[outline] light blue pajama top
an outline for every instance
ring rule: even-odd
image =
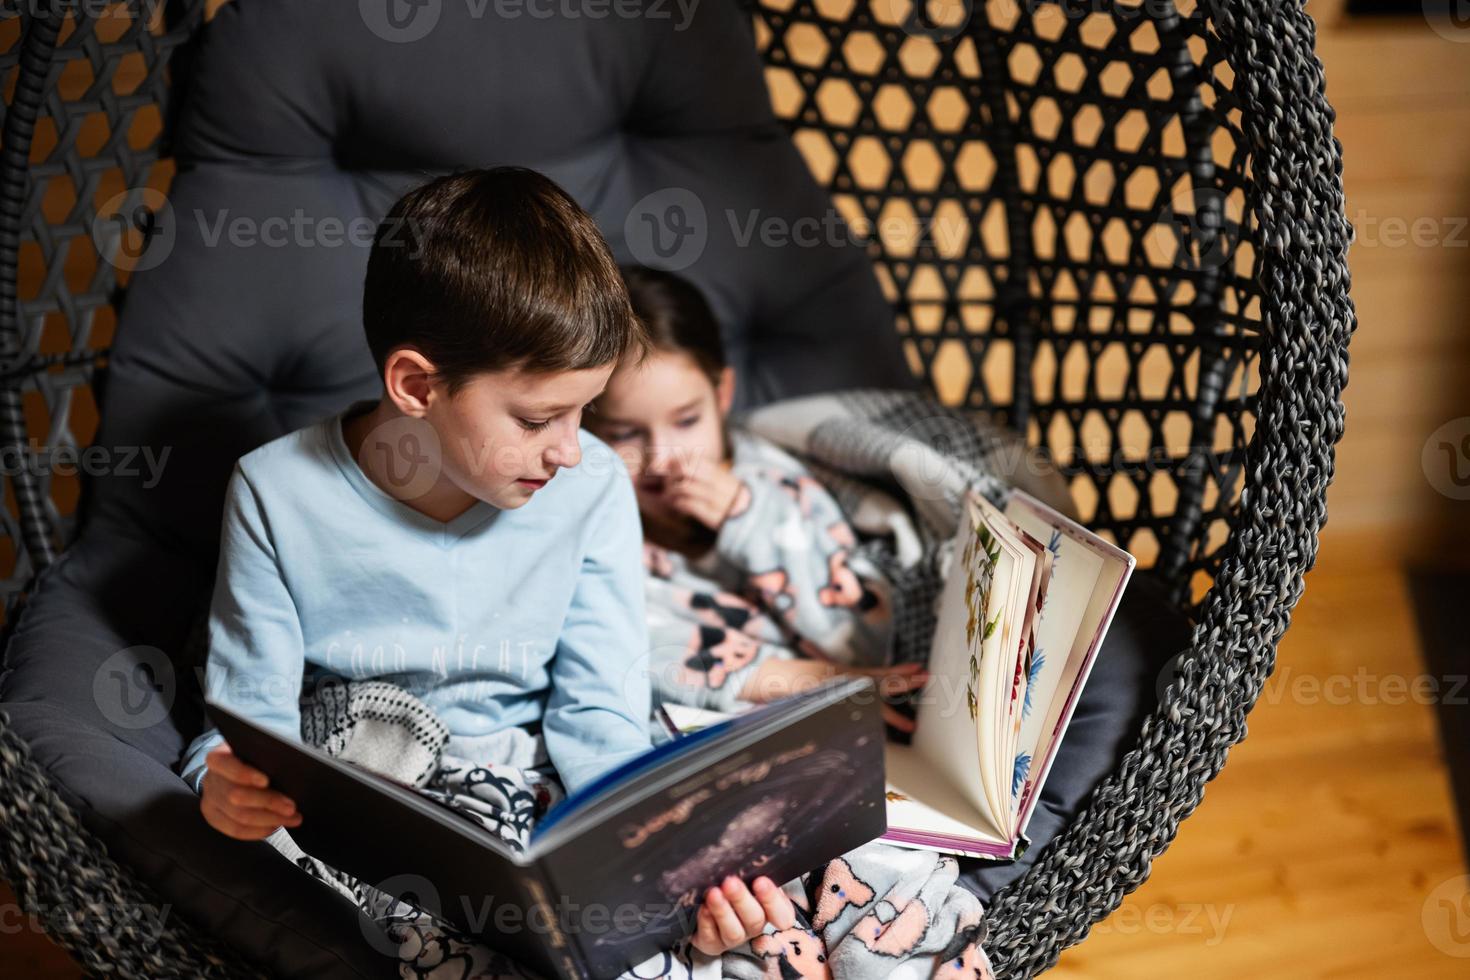
[[[640,520],[631,480],[621,459],[600,439],[581,431],[582,462],[559,471],[520,508],[503,510],[481,500],[445,524],[419,512],[376,486],[353,459],[342,435],[341,419],[373,404],[360,402],[341,413],[274,440],[240,457],[228,483],[217,574],[209,619],[205,686],[210,697],[265,726],[299,741],[301,679],[309,664],[343,677],[388,679],[425,700],[455,736],[470,737],[540,720],[548,756],[570,792],[650,747],[650,685]],[[222,738],[212,727],[191,743],[178,769],[197,792],[208,753]]]

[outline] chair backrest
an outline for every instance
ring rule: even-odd
[[[355,338],[361,231],[410,182],[458,166],[517,161],[545,169],[594,210],[619,255],[683,270],[710,293],[743,373],[742,405],[828,386],[923,379],[945,402],[994,411],[1050,450],[1069,476],[1083,517],[1167,575],[1186,606],[1199,601],[1216,573],[1244,481],[1264,335],[1256,191],[1233,74],[1204,9],[1163,0],[1076,4],[1013,0],[925,9],[906,0],[757,0],[743,15],[731,0],[640,17],[546,23],[531,17],[490,21],[485,4],[427,4],[402,23],[252,0],[227,6],[170,67],[183,83],[168,101],[169,56],[199,21],[201,3],[177,4],[174,31],[120,14],[71,20],[54,59],[58,91],[40,107],[22,213],[21,278],[39,285],[0,309],[0,331],[29,393],[0,391],[13,442],[62,459],[93,440],[114,464],[132,446],[173,447],[165,478],[143,499],[97,492],[114,516],[168,515],[157,534],[205,554],[227,459],[372,387],[364,349]],[[42,465],[16,475],[21,515],[3,519],[17,559],[10,590],[70,532],[78,485],[66,466]],[[119,392],[97,441],[83,384],[110,336],[117,271],[137,272],[111,368]],[[165,118],[178,116],[177,161],[159,157]],[[197,420],[219,437],[192,463]],[[140,220],[153,230],[147,255],[130,254]],[[346,247],[322,247],[334,220],[345,225]],[[10,62],[20,59],[19,21],[10,20]],[[893,343],[883,297],[896,316],[903,352]],[[268,244],[273,220],[286,223],[284,246]],[[807,166],[778,131],[784,119]]]
[[[774,104],[844,215],[871,250],[886,294],[896,307],[909,363],[947,403],[993,410],[1047,448],[1067,473],[1083,518],[1168,576],[1186,605],[1201,598],[1216,572],[1243,482],[1264,338],[1253,179],[1234,78],[1203,6],[1160,0],[1078,3],[999,0],[927,5],[906,0],[758,0],[757,35]]]
[[[165,56],[188,28],[160,40],[133,21],[113,40],[104,20],[74,19],[57,52],[61,97],[41,105],[28,201],[35,217],[63,215],[47,203],[67,197],[66,223],[45,229],[36,294],[24,297],[10,334],[17,349],[34,350],[48,324],[65,320],[74,345],[88,348],[99,336],[117,266],[131,272],[100,396],[99,451],[143,446],[165,462],[157,479],[104,472],[88,483],[87,529],[144,538],[214,568],[224,482],[240,453],[381,390],[361,329],[362,278],[376,221],[405,189],[432,176],[469,166],[524,164],[550,175],[593,213],[618,258],[679,270],[702,288],[717,313],[738,378],[736,407],[840,386],[914,384],[904,364],[892,314],[860,245],[836,239],[815,240],[793,255],[745,232],[753,223],[791,228],[822,221],[832,208],[770,108],[748,14],[732,0],[649,7],[639,16],[511,16],[496,5],[453,3],[407,6],[408,21],[373,15],[399,8],[272,0],[241,0],[223,7],[171,60],[172,100],[157,109]],[[82,440],[64,424],[83,375],[38,377],[55,443]],[[88,147],[86,121],[101,111],[110,141]],[[159,136],[168,137],[174,173],[157,166]],[[137,89],[119,96],[131,60]],[[46,472],[27,491],[49,498]]]

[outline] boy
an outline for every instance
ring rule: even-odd
[[[368,343],[384,382],[384,394],[244,454],[227,488],[219,567],[209,620],[206,686],[215,700],[288,737],[299,740],[303,671],[388,679],[421,698],[450,729],[449,753],[476,759],[476,748],[511,727],[540,728],[546,754],[569,793],[649,748],[650,699],[639,514],[623,461],[580,425],[583,410],[603,389],[624,352],[640,356],[648,345],[613,258],[590,216],[548,178],[522,168],[506,167],[442,177],[412,191],[390,209],[375,238],[366,272],[363,313]],[[302,821],[290,798],[268,788],[265,775],[235,758],[212,729],[191,743],[179,770],[198,793],[205,820],[228,836],[256,841]],[[758,902],[739,881],[710,891],[695,943],[712,953],[758,933],[768,916],[779,925],[792,914],[784,894],[767,881],[757,884]]]
[[[410,192],[384,218],[369,258],[363,304],[368,344],[384,379],[383,395],[243,455],[227,491],[219,571],[210,616],[206,685],[213,697],[267,726],[298,739],[302,668],[391,680],[425,700],[467,750],[476,736],[540,722],[547,754],[570,793],[606,770],[649,749],[646,635],[639,566],[640,527],[633,494],[620,486],[621,460],[579,428],[582,410],[603,388],[620,354],[645,344],[614,263],[591,218],[547,178],[526,169],[507,168],[443,177]],[[202,794],[203,813],[220,831],[250,840],[268,836],[289,811],[278,794],[256,793],[242,812],[229,808],[216,769],[219,734],[211,730],[192,744],[180,771]]]

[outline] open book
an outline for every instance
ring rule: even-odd
[[[967,496],[937,612],[938,620],[929,660],[930,679],[918,697],[917,726],[911,744],[886,744],[887,840],[901,845],[993,859],[1014,859],[1026,846],[1024,833],[1058,747],[1135,563],[1133,557],[1026,493],[1015,490],[1002,511],[973,491]],[[687,733],[728,716],[671,703],[660,706],[670,730]]]
[[[781,884],[883,834],[885,827],[881,706],[870,678],[846,678],[831,682],[661,745],[605,774],[553,807],[534,826],[527,851],[520,852],[472,821],[407,786],[277,734],[209,701],[207,710],[236,755],[269,775],[272,786],[293,799],[304,819],[290,834],[302,849],[335,868],[399,895],[406,881],[421,906],[544,975],[571,978],[614,976],[690,935],[703,891],[731,874],[747,881],[762,873]]]

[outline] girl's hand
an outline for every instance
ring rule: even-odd
[[[694,947],[709,956],[719,955],[761,934],[769,921],[778,931],[795,925],[795,911],[790,897],[767,876],[756,877],[752,884],[754,892],[734,876],[727,876],[720,887],[708,889],[697,913],[697,926],[693,941]]]
[[[742,699],[757,703],[764,703],[792,695],[838,675],[863,676],[873,677],[880,697],[893,697],[921,687],[928,681],[929,673],[923,664],[913,663],[871,668],[849,667],[819,659],[796,659],[784,660],[772,658],[762,662],[739,693]],[[882,706],[882,716],[886,722],[901,731],[913,733],[916,721],[885,702]]]
[[[719,531],[744,486],[743,481],[725,466],[713,463],[708,463],[683,472],[672,478],[665,492],[669,504],[674,510],[693,518],[712,530]]]
[[[296,827],[301,823],[301,814],[297,812],[293,801],[281,793],[266,788],[268,781],[266,775],[235,757],[227,744],[222,743],[206,755],[207,769],[201,785],[200,807],[207,823],[228,836],[242,840],[260,840],[270,836],[279,826]]]

